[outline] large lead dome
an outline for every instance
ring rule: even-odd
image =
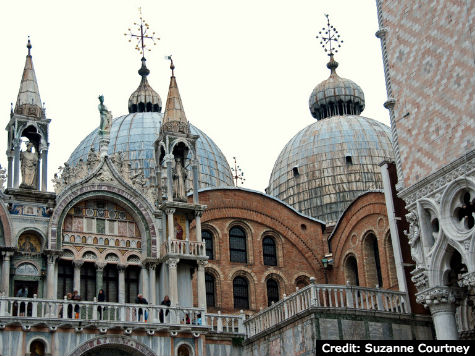
[[[310,111],[318,121],[304,128],[288,142],[276,160],[270,179],[267,193],[282,200],[303,213],[324,221],[329,225],[334,225],[343,212],[357,196],[366,191],[383,188],[379,164],[383,160],[391,159],[393,155],[389,127],[377,121],[358,115],[364,107],[364,95],[359,86],[348,80],[337,76],[335,70],[338,65],[332,57],[328,66],[331,71],[331,77],[316,87],[310,98]],[[324,97],[316,95],[325,86]],[[336,84],[329,87],[327,83]]]
[[[130,114],[114,118],[110,132],[110,142],[108,148],[109,155],[119,152],[123,152],[126,163],[130,163],[133,170],[143,169],[145,178],[152,177],[151,183],[156,184],[153,172],[155,168],[154,149],[154,143],[159,134],[163,117],[160,97],[149,85],[147,79],[149,72],[145,64],[145,58],[142,58],[142,65],[138,72],[142,78],[139,86],[130,97],[128,105]],[[199,178],[200,188],[226,186],[233,186],[232,174],[227,160],[216,144],[204,133],[190,123],[191,134],[200,136],[197,142],[197,155],[200,163]],[[95,128],[79,145],[70,156],[68,163],[74,167],[80,160],[86,161],[91,148],[99,152],[99,128]],[[192,176],[191,171],[188,177]]]

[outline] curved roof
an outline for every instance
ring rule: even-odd
[[[109,156],[119,151],[125,153],[125,162],[130,161],[132,169],[143,168],[145,177],[149,178],[155,167],[154,150],[154,143],[159,133],[163,115],[158,112],[137,112],[115,118],[112,123],[108,152]],[[197,141],[197,155],[200,162],[200,188],[210,187],[229,186],[234,185],[230,168],[226,158],[216,144],[202,131],[190,124],[191,133],[200,137]],[[71,155],[67,162],[74,167],[81,158],[85,162],[92,146],[99,152],[99,128],[96,128],[80,143]]]
[[[347,115],[330,117],[307,126],[291,139],[284,148],[275,163],[270,179],[267,193],[287,203],[304,214],[309,215],[326,222],[327,225],[334,225],[343,212],[355,198],[363,192],[383,188],[379,162],[393,158],[389,127],[375,120],[356,115]]]

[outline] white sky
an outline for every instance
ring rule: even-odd
[[[3,37],[2,56],[0,68],[0,120],[4,128],[8,124],[11,101],[15,104],[25,60],[27,36],[31,35],[33,59],[41,96],[46,106],[47,117],[52,119],[50,126],[49,180],[83,138],[99,125],[98,95],[103,94],[108,108],[115,118],[127,113],[127,100],[139,83],[140,55],[123,35],[138,19],[138,6],[142,7],[143,17],[160,39],[152,51],[146,54],[150,83],[165,103],[170,77],[169,62],[163,57],[172,53],[176,67],[175,73],[188,120],[207,134],[222,150],[231,166],[234,155],[246,175],[245,187],[263,191],[267,185],[275,160],[287,142],[301,129],[314,122],[308,108],[308,98],[313,88],[328,77],[330,71],[325,67],[328,60],[315,36],[326,23],[326,12],[344,40],[344,45],[335,58],[340,64],[337,71],[340,76],[351,79],[361,86],[365,93],[366,105],[363,115],[389,124],[389,115],[382,105],[386,99],[380,42],[374,35],[378,28],[375,0],[301,0],[291,1],[269,0],[244,0],[236,1],[214,0],[186,1],[138,0],[120,1],[107,0],[57,1],[2,1],[0,8],[0,27]],[[0,164],[5,168],[7,133],[5,130]],[[47,187],[52,191],[52,184],[50,180]]]

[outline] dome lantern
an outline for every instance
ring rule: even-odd
[[[142,64],[141,67],[138,71],[138,73],[142,78],[139,86],[132,94],[129,99],[128,103],[128,107],[129,113],[144,112],[161,112],[162,108],[162,103],[161,99],[159,95],[149,84],[147,78],[150,72],[146,65],[146,60],[143,56],[141,60]]]

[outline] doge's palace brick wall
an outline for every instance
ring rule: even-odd
[[[424,1],[402,0],[377,0],[378,14],[380,29],[376,35],[381,38],[388,96],[388,102],[384,105],[390,110],[393,133],[397,146],[396,153],[400,179],[403,178],[403,188],[407,188],[475,148],[475,30],[474,26],[475,14],[475,2],[467,0],[444,0]]]

